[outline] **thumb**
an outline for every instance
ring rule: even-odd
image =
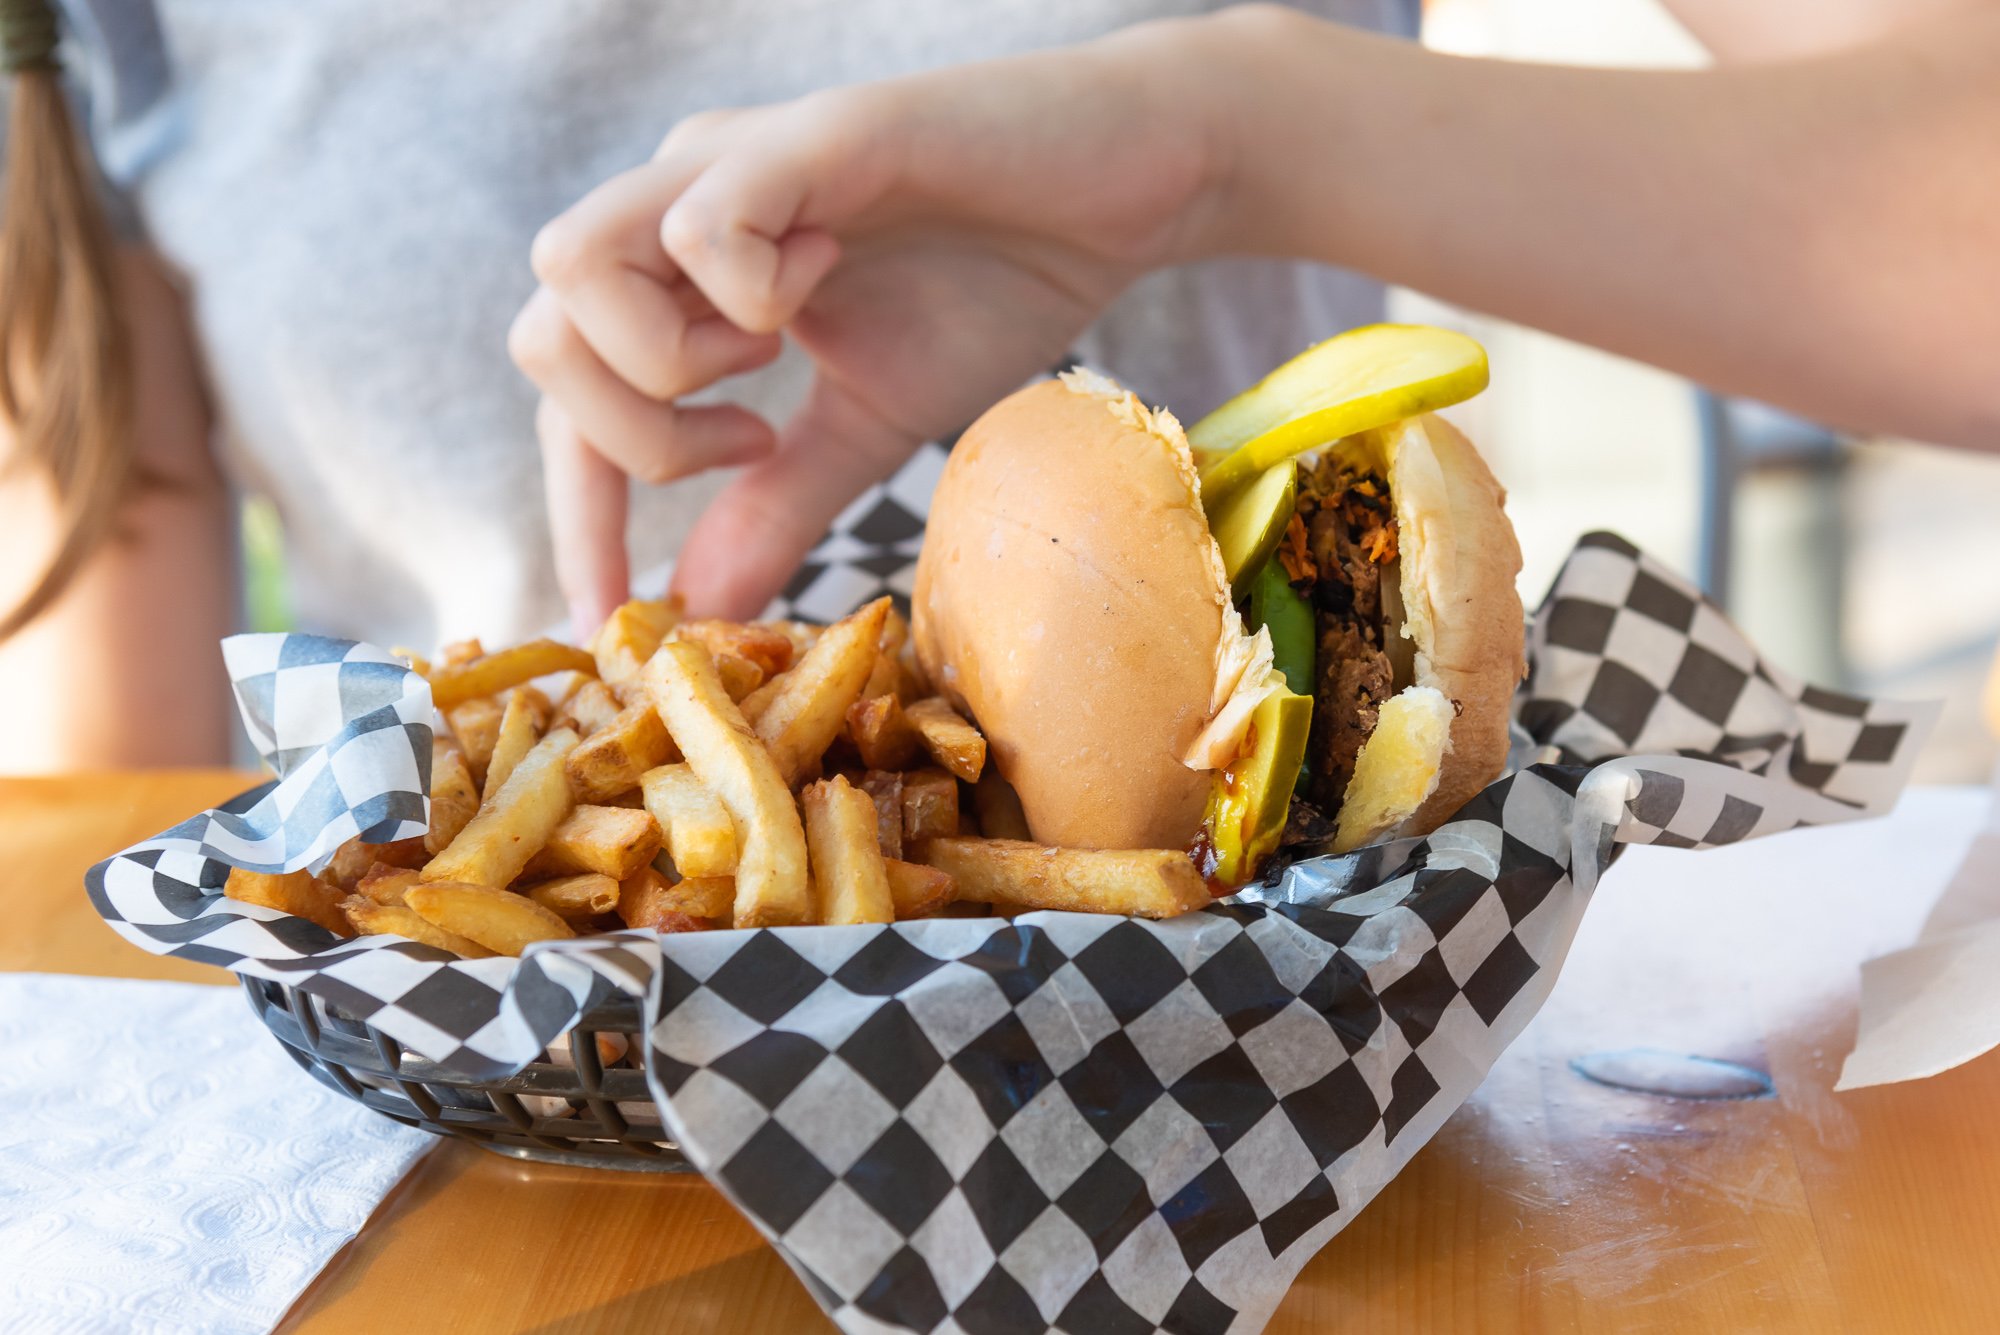
[[[783,429],[779,451],[748,467],[712,502],[691,531],[675,566],[673,586],[693,615],[745,619],[757,616],[774,598],[842,510],[870,486],[891,476],[923,441],[892,424],[822,375],[815,383],[805,406]]]

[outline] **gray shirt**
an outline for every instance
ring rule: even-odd
[[[1190,0],[463,0],[71,0],[98,153],[138,228],[190,281],[200,342],[220,410],[222,462],[242,488],[270,497],[284,521],[295,614],[303,628],[419,647],[474,633],[501,642],[559,621],[532,423],[535,394],[507,360],[504,334],[534,284],[525,259],[535,230],[600,182],[646,159],[675,121],[702,108],[790,98],[817,88],[1090,38],[1130,21],[1221,6]],[[1316,338],[1380,315],[1375,285],[1329,269],[1233,259],[1155,274],[1124,295],[1078,349],[1092,363],[1190,418]],[[632,541],[635,570],[667,560],[721,478],[634,489]],[[774,367],[726,387],[727,396],[778,416],[801,392],[806,369],[792,351]],[[1357,24],[1409,33],[1414,0],[1302,0],[1300,7]]]

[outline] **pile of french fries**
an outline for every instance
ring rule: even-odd
[[[231,871],[224,894],[306,918],[340,935],[393,934],[469,958],[519,954],[530,943],[629,927],[672,931],[856,923],[1046,908],[1167,918],[1208,902],[1211,893],[1183,851],[1053,849],[1030,842],[1018,799],[988,763],[986,739],[921,679],[902,617],[885,597],[827,628],[789,621],[747,623],[684,619],[671,602],[638,600],[619,607],[584,650],[545,639],[487,653],[476,641],[446,647],[433,662],[399,650],[428,681],[443,723],[434,739],[430,828],[424,836],[387,844],[346,843],[319,874]]]

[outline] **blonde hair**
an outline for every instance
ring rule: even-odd
[[[10,637],[51,607],[114,528],[122,504],[135,484],[131,339],[117,308],[114,240],[98,191],[95,171],[74,121],[56,57],[57,29],[51,0],[0,0],[0,64],[14,77],[4,190],[0,192],[0,412],[14,439],[3,471],[32,470],[46,475],[60,510],[59,538],[45,567],[20,603],[0,613],[0,642]]]

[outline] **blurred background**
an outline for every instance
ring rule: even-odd
[[[1777,665],[1820,683],[1886,696],[1945,699],[1945,714],[1914,776],[1918,782],[1983,782],[2000,751],[1979,720],[1979,697],[2000,637],[2000,457],[1897,441],[1846,439],[1753,405],[1715,401],[1678,377],[1536,332],[1443,307],[1416,294],[1397,292],[1391,316],[1459,327],[1486,343],[1492,366],[1492,388],[1451,415],[1477,440],[1505,485],[1524,554],[1523,598],[1532,608],[1579,533],[1612,528],[1705,585]],[[1592,65],[1685,66],[1706,63],[1702,49],[1653,0],[1428,0],[1425,44],[1451,52]],[[1920,548],[1923,574],[1902,559]]]
[[[1524,548],[1523,599],[1532,608],[1580,533],[1597,527],[1617,530],[1707,587],[1779,666],[1818,683],[1888,696],[1944,699],[1945,715],[1916,772],[1918,782],[1978,782],[1993,772],[2000,747],[1979,721],[1979,700],[2000,633],[2000,458],[1906,442],[1844,438],[1754,405],[1715,400],[1678,377],[1546,335],[1440,305],[1415,293],[1396,292],[1391,317],[1457,326],[1486,343],[1493,367],[1492,389],[1451,414],[1479,443],[1510,492],[1510,509]],[[1427,0],[1425,43],[1460,54],[1617,66],[1690,66],[1706,62],[1700,46],[1653,0]],[[245,513],[245,569],[250,621],[259,630],[288,626],[280,528],[267,503],[251,501]],[[1921,576],[1901,560],[1918,542],[1925,554]]]

